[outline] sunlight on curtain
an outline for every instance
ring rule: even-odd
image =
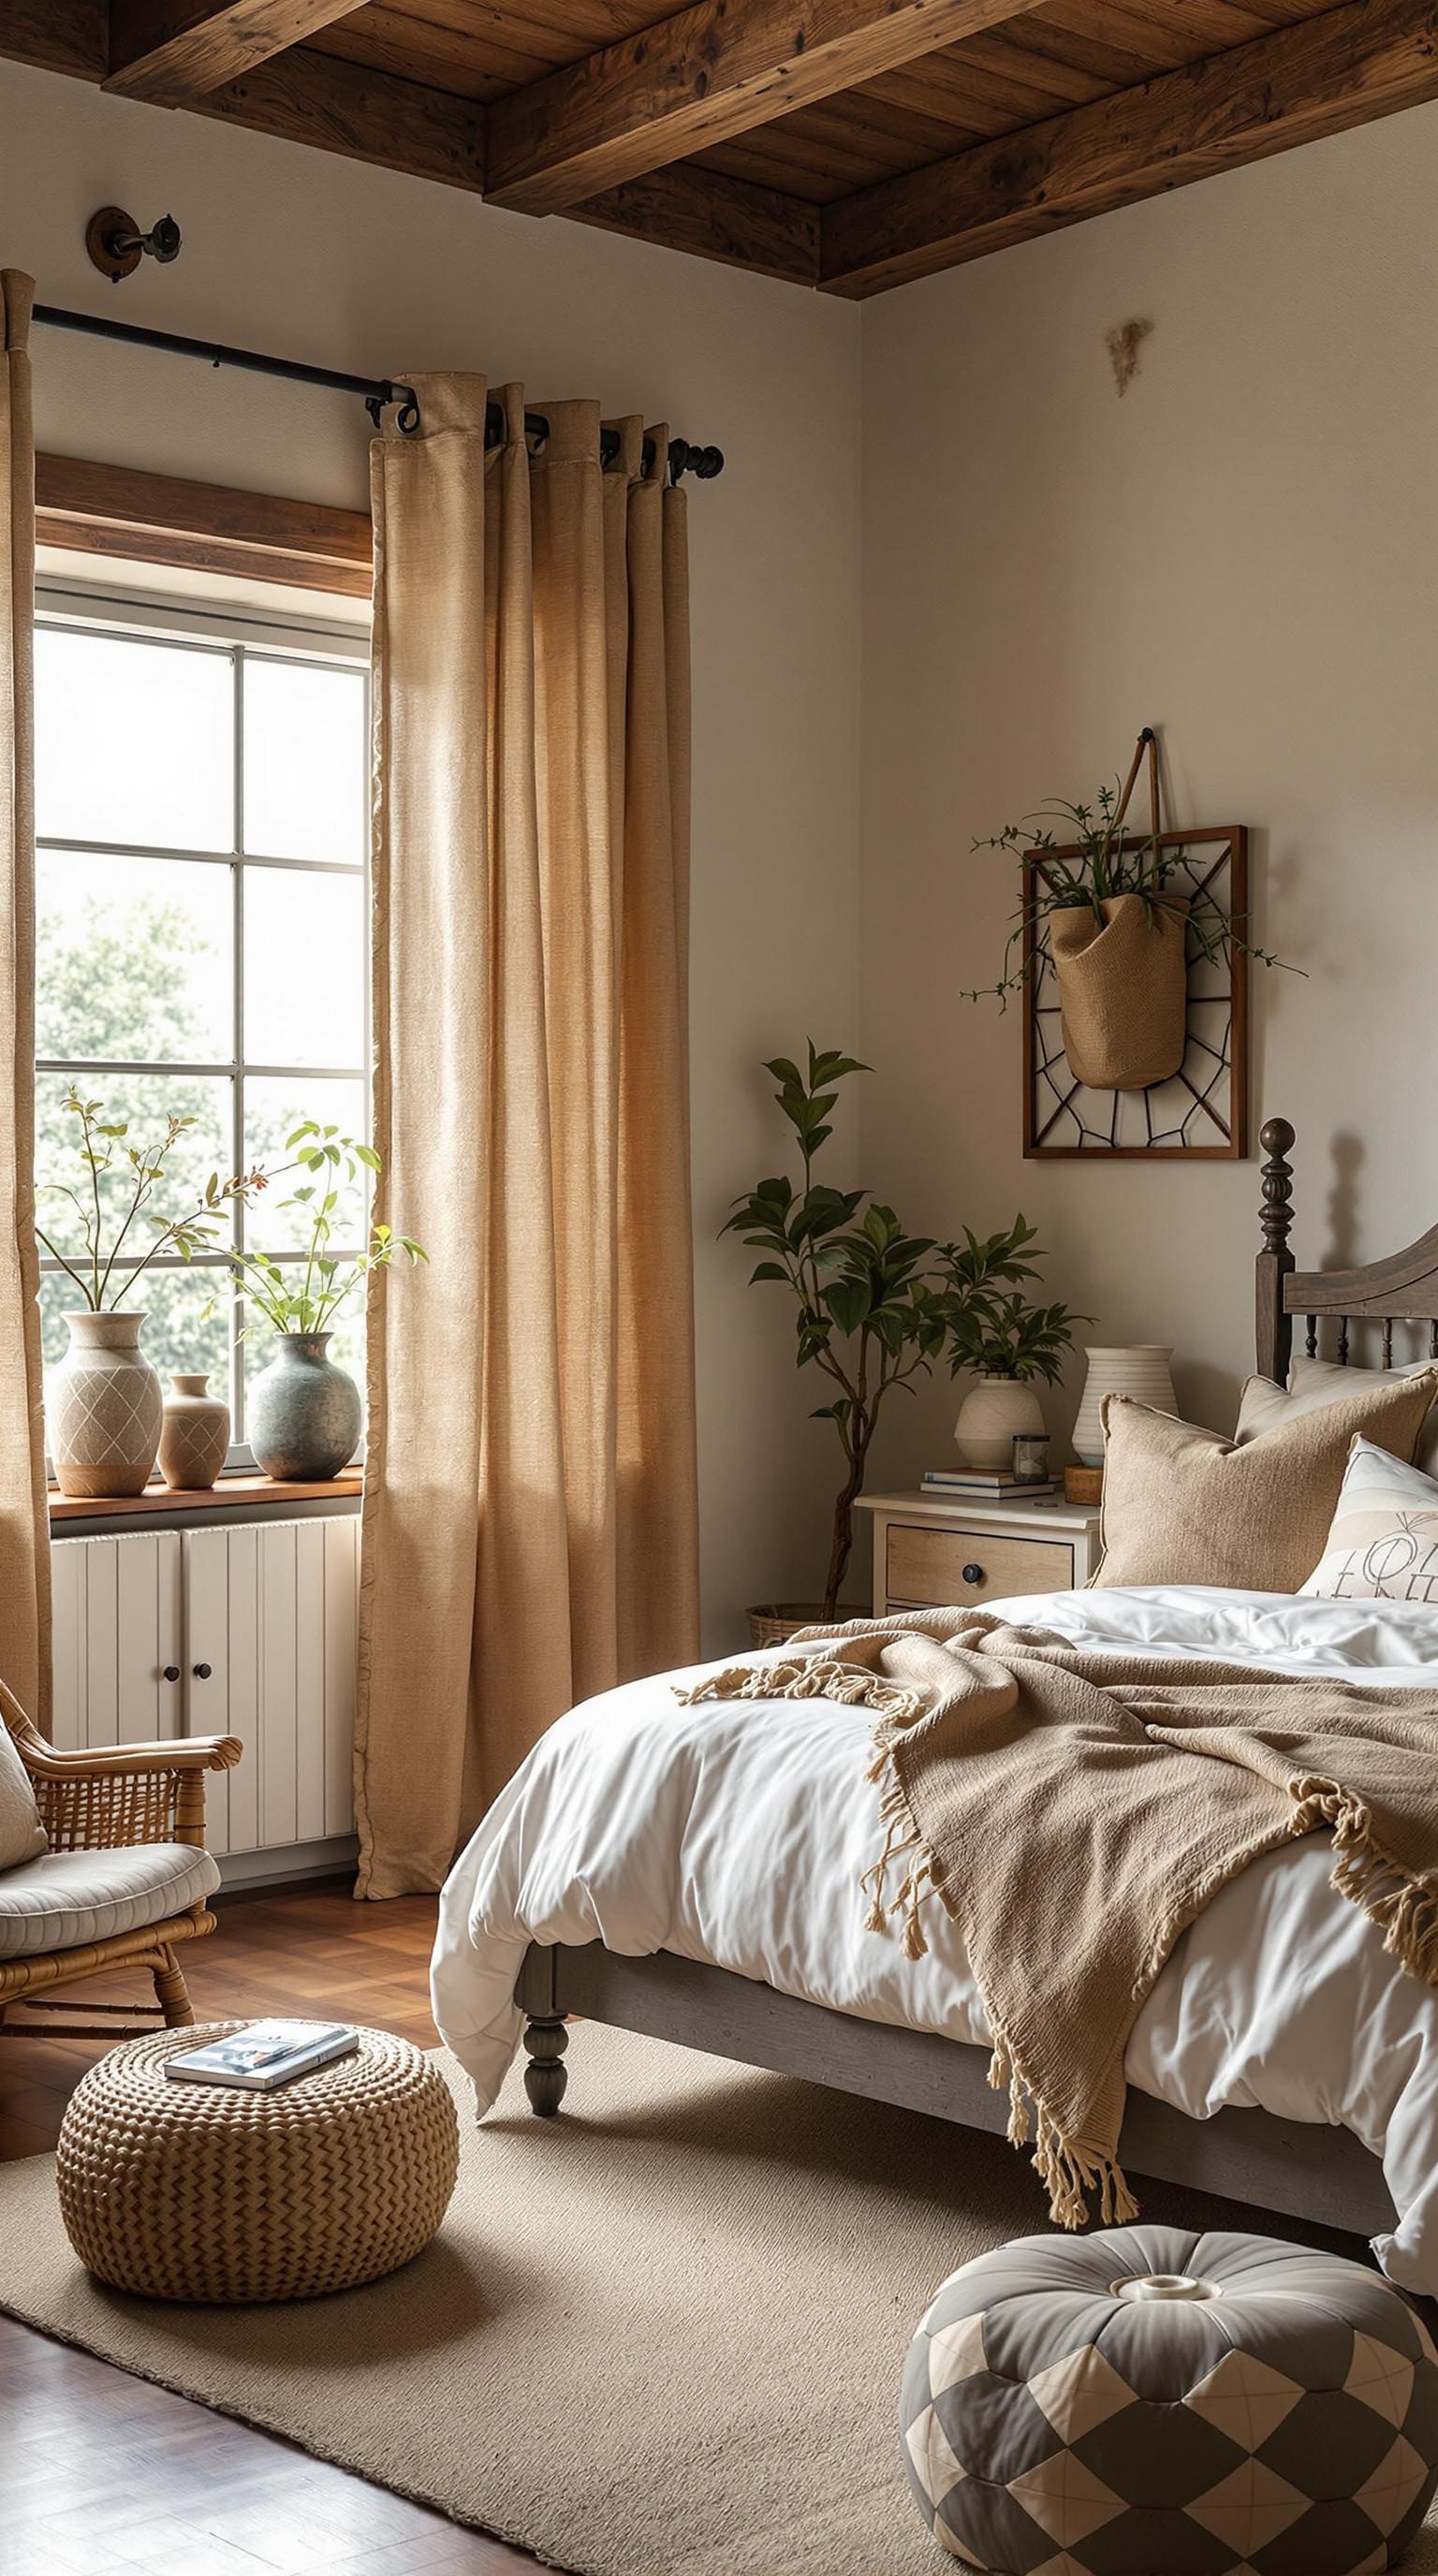
[[[429,1268],[374,1283],[357,1760],[362,1894],[437,1887],[458,1844],[547,1725],[576,1699],[697,1652],[697,1546],[686,1030],[689,694],[684,496],[641,474],[642,423],[623,422],[618,466],[601,471],[596,403],[546,404],[550,433],[537,459],[526,451],[522,389],[505,388],[506,440],[486,454],[483,379],[419,377],[422,434],[375,442],[372,477],[376,551],[375,1140],[386,1164],[383,1216],[427,1245]]]

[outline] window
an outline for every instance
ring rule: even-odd
[[[286,1164],[285,1137],[307,1116],[361,1138],[366,1132],[365,855],[369,798],[366,645],[363,635],[241,620],[224,612],[41,590],[36,629],[37,1002],[37,1185],[76,1181],[75,1118],[61,1105],[72,1086],[129,1122],[132,1138],[154,1140],[172,1114],[192,1120],[152,1201],[162,1221],[195,1204],[209,1174]],[[263,1366],[267,1327],[250,1346],[221,1248],[190,1265],[175,1256],[153,1264],[137,1287],[148,1355],[159,1370],[207,1370],[217,1391],[228,1388],[236,1459],[244,1461],[244,1372]],[[233,1238],[285,1261],[301,1260],[302,1228],[277,1204],[304,1175],[298,1172],[233,1216]],[[46,1365],[61,1357],[76,1287],[42,1250],[41,1312]],[[40,1200],[40,1224],[65,1253],[77,1238],[77,1213],[50,1194]],[[337,1323],[332,1355],[353,1370],[362,1363],[362,1314],[355,1307]],[[356,1188],[332,1249],[359,1249],[366,1211]],[[117,1173],[101,1184],[106,1215],[119,1208],[123,1186]],[[120,1254],[121,1271],[147,1248],[143,1234]]]

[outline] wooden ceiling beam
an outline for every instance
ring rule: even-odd
[[[820,240],[819,209],[815,204],[775,189],[701,169],[678,166],[647,175],[567,210],[572,218],[594,226],[813,288],[819,283]]]
[[[497,100],[491,108],[488,194],[494,202],[535,214],[560,211],[886,72],[918,56],[1028,13],[1040,0],[694,0],[693,6]]]
[[[191,111],[271,136],[482,194],[484,189],[485,109],[475,102],[301,47],[257,66],[241,78],[191,101]]]
[[[302,42],[309,35],[356,10],[362,0],[111,0],[108,66],[103,86],[114,92],[173,107],[186,106]]]
[[[1438,7],[1433,0],[1352,0],[1346,5],[916,171],[871,186],[824,208],[821,224],[821,285],[828,291],[857,299],[1438,97]]]
[[[54,0],[0,0],[0,57],[96,83],[104,79],[109,59],[109,0],[72,0],[72,5],[57,8]]]

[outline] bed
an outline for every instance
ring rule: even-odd
[[[710,1668],[628,1684],[568,1714],[537,1746],[459,1858],[444,1891],[432,1982],[437,2023],[488,2107],[523,2035],[529,2102],[542,2117],[561,2108],[570,2020],[605,2023],[924,2111],[965,2127],[1003,2131],[1008,2107],[988,2086],[989,2034],[955,1927],[940,1927],[922,1960],[864,1929],[854,1890],[873,1846],[873,1816],[857,1791],[868,1747],[868,1713],[821,1700],[679,1705],[673,1688]],[[1136,2025],[1126,2058],[1125,2168],[1367,2236],[1390,2279],[1438,2296],[1438,1994],[1387,1959],[1373,1924],[1330,1890],[1328,1838],[1309,1835],[1253,1862],[1182,1935]],[[1025,1597],[999,1605],[1014,1621],[1051,1628],[1075,1643],[1186,1659],[1217,1655],[1264,1670],[1338,1674],[1351,1683],[1438,1689],[1438,1615],[1426,1605],[1152,1587]],[[1325,1318],[1345,1366],[1361,1320],[1394,1366],[1394,1326],[1422,1325],[1438,1358],[1438,1228],[1403,1252],[1358,1270],[1300,1273],[1291,1252],[1293,1129],[1278,1119],[1265,1126],[1256,1310],[1258,1370],[1283,1382],[1298,1318],[1313,1357]]]

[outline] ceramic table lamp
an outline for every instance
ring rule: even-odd
[[[1072,1436],[1075,1455],[1086,1465],[1101,1468],[1104,1456],[1104,1436],[1101,1415],[1102,1400],[1111,1392],[1132,1396],[1154,1409],[1178,1417],[1178,1410],[1171,1375],[1172,1346],[1139,1345],[1122,1347],[1087,1346],[1088,1375]]]

